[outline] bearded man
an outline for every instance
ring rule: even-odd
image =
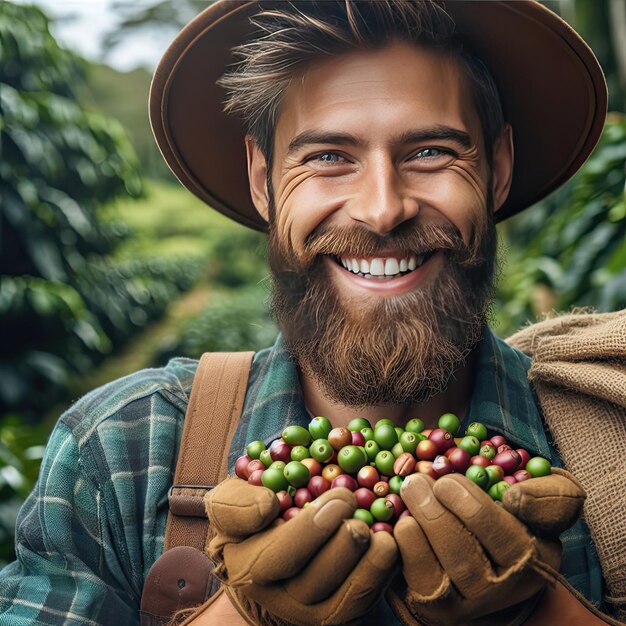
[[[230,469],[251,439],[272,440],[289,424],[307,424],[312,415],[328,415],[338,427],[357,417],[390,419],[398,426],[417,415],[431,428],[443,412],[452,411],[468,422],[476,418],[517,444],[562,466],[528,379],[529,358],[495,337],[487,326],[496,264],[496,223],[526,208],[571,177],[589,155],[600,134],[607,103],[602,71],[585,43],[555,15],[535,2],[337,1],[319,2],[218,2],[189,24],[170,47],[156,73],[151,95],[151,117],[158,144],[175,175],[199,198],[244,225],[269,231],[269,263],[273,280],[272,308],[281,333],[274,347],[254,355],[240,422],[230,444]],[[331,489],[287,524],[268,527],[276,513],[274,494],[233,477],[213,488],[194,483],[204,497],[212,529],[204,550],[214,560],[221,587],[185,623],[278,624],[496,624],[617,623],[599,613],[605,591],[601,565],[580,511],[585,494],[573,475],[555,470],[554,475],[515,485],[501,508],[460,474],[433,481],[418,473],[404,480],[401,494],[412,515],[399,521],[393,534],[373,533],[351,514],[357,504],[348,490]],[[142,603],[142,624],[162,624],[173,610],[163,599],[188,587],[186,573],[162,578],[151,569],[163,551],[169,492],[173,516],[203,517],[193,506],[177,512],[173,473],[196,363],[180,359],[97,390],[73,406],[60,420],[48,448],[38,489],[23,507],[18,523],[17,560],[0,577],[2,624],[137,623],[144,580],[156,581],[156,593]],[[218,452],[209,439],[194,444],[208,459]],[[206,598],[207,578],[201,584],[200,603]]]

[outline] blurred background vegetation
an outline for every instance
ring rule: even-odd
[[[0,565],[13,557],[13,528],[17,509],[35,482],[48,433],[64,407],[91,388],[144,367],[162,365],[174,355],[197,357],[206,350],[254,350],[270,345],[277,333],[267,313],[268,278],[265,262],[265,237],[235,224],[208,209],[177,184],[161,160],[150,133],[146,106],[151,68],[137,67],[125,72],[106,64],[107,54],[144,32],[166,45],[178,28],[207,4],[196,0],[156,0],[146,3],[108,0],[120,19],[102,40],[103,53],[97,61],[85,59],[55,41],[48,16],[38,7],[0,1],[0,189],[0,333]],[[499,226],[503,263],[493,316],[494,330],[503,337],[542,314],[584,305],[607,311],[626,307],[626,105],[626,2],[622,0],[568,0],[545,3],[562,14],[590,42],[608,75],[611,114],[599,147],[574,179],[548,199]]]

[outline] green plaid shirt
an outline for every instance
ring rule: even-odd
[[[141,590],[149,569],[162,552],[168,506],[167,493],[172,481],[186,409],[197,361],[176,358],[163,368],[142,371],[97,389],[77,402],[61,417],[50,438],[37,485],[21,509],[17,522],[16,543],[17,560],[0,572],[0,626],[23,626],[35,624],[120,626],[137,624]],[[526,377],[529,359],[487,331],[481,347],[469,419],[482,421],[491,430],[503,433],[511,441],[560,465],[560,460],[550,441]],[[255,354],[242,419],[229,454],[231,465],[250,440],[272,441],[287,424],[307,424],[308,418],[295,368],[280,337],[272,348]],[[562,536],[564,547],[562,573],[589,599],[599,604],[602,596],[602,575],[587,528],[580,522]]]

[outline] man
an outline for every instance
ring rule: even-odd
[[[535,2],[495,3],[367,2],[308,3],[220,3],[206,10],[179,35],[157,70],[150,100],[154,133],[168,163],[183,184],[213,207],[249,226],[270,231],[269,260],[274,283],[273,309],[282,333],[275,346],[254,356],[241,422],[231,445],[231,463],[250,439],[272,440],[286,424],[306,423],[311,415],[327,415],[339,426],[360,415],[374,421],[383,415],[400,424],[417,414],[431,427],[445,411],[480,420],[517,443],[562,465],[546,433],[527,375],[529,359],[495,338],[486,326],[495,265],[495,222],[524,209],[570,177],[588,156],[601,131],[607,101],[603,78],[591,51],[562,21]],[[208,548],[227,592],[210,599],[196,623],[253,623],[340,624],[363,616],[365,623],[475,624],[554,623],[570,609],[589,622],[603,622],[560,583],[553,585],[558,568],[581,593],[600,605],[603,578],[586,526],[580,521],[561,536],[563,554],[556,535],[573,524],[583,495],[574,478],[559,475],[536,480],[545,503],[543,533],[532,514],[515,516],[484,499],[463,476],[432,482],[418,475],[407,480],[401,492],[413,515],[397,525],[395,535],[371,534],[351,518],[353,496],[335,489],[288,524],[265,530],[271,519],[260,503],[267,492],[232,478],[209,493],[206,504],[217,536]],[[195,362],[179,358],[163,369],[147,371],[109,385],[76,403],[61,419],[51,439],[37,488],[19,514],[16,561],[0,576],[0,624],[136,623],[144,578],[163,550],[167,503]],[[257,516],[243,532],[240,510],[248,502]],[[394,578],[388,601],[378,601]]]

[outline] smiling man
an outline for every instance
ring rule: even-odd
[[[17,538],[18,560],[0,574],[0,615],[6,624],[139,623],[153,626],[167,622],[175,609],[203,603],[185,623],[338,625],[348,623],[445,625],[588,624],[617,623],[601,613],[605,592],[602,568],[586,525],[578,519],[585,495],[577,479],[564,470],[510,487],[501,508],[462,475],[433,480],[417,473],[405,479],[401,493],[411,515],[399,521],[392,534],[372,532],[352,515],[357,502],[347,489],[330,489],[286,525],[271,525],[278,503],[273,493],[232,477],[212,488],[210,480],[181,480],[179,448],[194,449],[189,462],[199,470],[225,456],[230,468],[250,440],[274,440],[287,424],[307,424],[312,415],[328,415],[338,427],[357,417],[392,419],[397,426],[418,415],[431,428],[443,412],[453,411],[467,423],[475,419],[560,468],[563,464],[542,417],[540,402],[528,380],[529,358],[495,337],[487,326],[496,266],[496,223],[526,208],[571,177],[591,152],[601,132],[606,106],[605,82],[592,52],[564,22],[533,0],[466,2],[328,0],[323,2],[218,2],[199,15],[175,40],[155,73],[150,106],[154,133],[166,160],[181,182],[208,204],[241,223],[268,232],[273,312],[282,333],[273,347],[254,354],[230,445],[222,445],[217,426],[191,442],[180,430],[210,405],[206,420],[238,402],[212,391],[233,371],[203,374],[196,362],[178,358],[162,369],[142,372],[89,394],[62,417],[49,445],[38,489],[21,509]],[[178,522],[204,527],[205,506],[211,529],[196,542]],[[206,555],[215,563],[213,586]]]

